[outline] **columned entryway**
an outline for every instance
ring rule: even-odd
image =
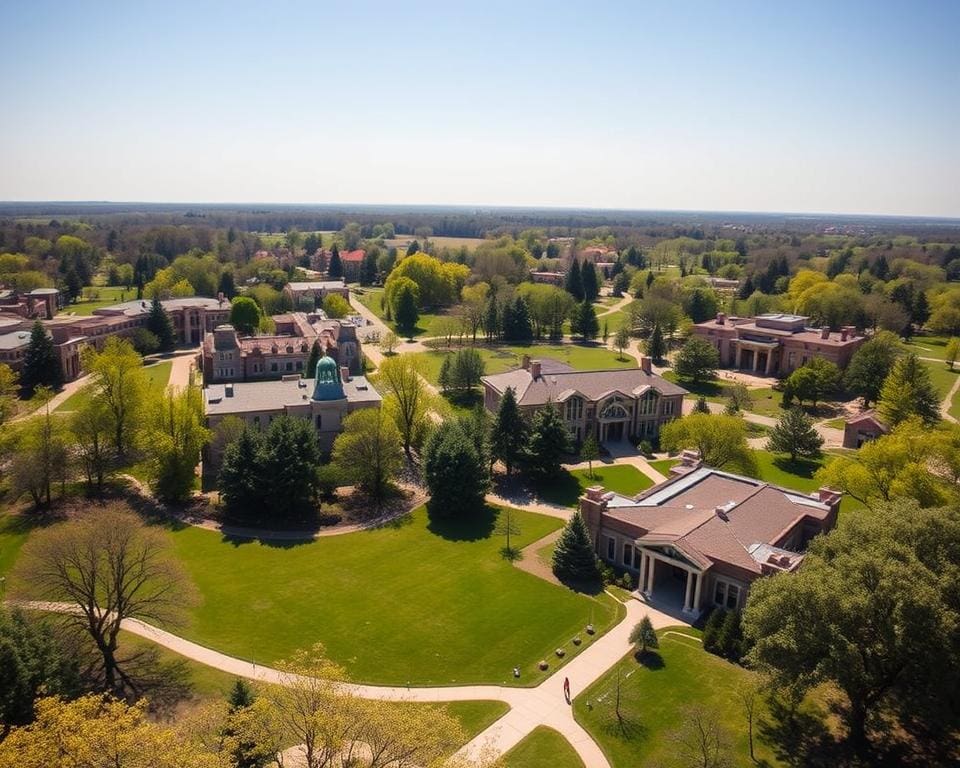
[[[637,546],[641,556],[638,589],[649,599],[666,604],[676,605],[685,614],[699,614],[702,594],[703,572],[688,564],[666,556],[658,552]]]
[[[776,355],[779,345],[775,342],[762,342],[739,339],[736,344],[735,369],[746,370],[767,376],[771,375],[777,370]]]

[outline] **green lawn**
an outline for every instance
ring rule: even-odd
[[[652,486],[654,481],[635,467],[630,465],[604,465],[599,461],[594,463],[592,478],[588,469],[565,471],[561,477],[538,489],[539,498],[546,502],[563,506],[576,506],[579,498],[589,486],[601,485],[607,490],[628,496],[632,496]]]
[[[799,459],[792,463],[787,455],[776,454],[765,450],[754,450],[753,455],[757,469],[756,477],[767,482],[808,494],[816,491],[821,486],[814,478],[815,472],[835,457],[828,454],[816,459]],[[855,499],[845,496],[841,502],[840,511],[849,511],[864,506]]]
[[[754,679],[753,673],[702,650],[692,630],[675,628],[666,632],[687,632],[691,638],[660,632],[660,650],[645,664],[639,664],[631,653],[575,699],[574,712],[576,718],[601,746],[611,763],[619,768],[644,765],[656,765],[668,768],[683,766],[682,758],[672,737],[688,718],[688,708],[694,705],[701,707],[721,722],[729,736],[731,765],[750,766],[746,718],[737,697],[738,688]],[[781,765],[755,726],[755,752],[759,765]],[[621,720],[617,718],[615,707],[619,669]],[[759,716],[764,717],[763,705],[758,703]]]
[[[545,726],[539,726],[503,756],[502,761],[505,768],[582,768],[584,764],[569,742],[559,732]]]
[[[939,363],[924,361],[923,363],[930,373],[931,380],[941,400],[947,396],[957,377],[960,373],[960,369],[952,370],[948,369],[944,363]]]
[[[400,336],[406,337],[406,334],[401,334],[392,321],[387,321],[381,301],[384,291],[380,289],[363,288],[363,294],[358,291],[354,293],[360,302],[382,320]],[[434,336],[440,333],[439,321],[444,315],[440,313],[433,313],[421,312],[416,329],[410,336]]]
[[[550,358],[566,363],[576,370],[595,370],[629,368],[637,367],[634,358],[626,356],[619,360],[617,353],[601,346],[574,344],[534,344],[526,346],[510,345],[484,346],[479,345],[475,347],[483,359],[485,366],[485,374],[496,374],[516,368],[521,365],[523,355],[529,355],[533,358]],[[436,385],[443,360],[447,355],[456,353],[445,350],[431,350],[426,352],[414,353],[422,364],[426,378]]]
[[[28,536],[33,526],[33,521],[30,517],[7,513],[0,515],[0,576],[6,575],[12,567],[21,547]]]
[[[162,361],[146,365],[144,368],[150,390],[161,391],[165,388],[169,380],[172,367],[172,361]],[[64,413],[77,410],[92,397],[92,387],[88,385],[76,391],[55,409],[56,412]]]
[[[60,314],[91,315],[97,309],[114,305],[123,301],[129,301],[136,298],[136,288],[127,289],[121,286],[88,286],[83,289],[82,297],[88,291],[95,291],[99,293],[98,297],[92,301],[81,298],[75,303],[66,305]]]
[[[521,667],[520,685],[532,685],[544,677],[535,667],[543,657],[555,664],[554,648],[564,646],[570,659],[577,651],[569,640],[592,621],[604,630],[615,618],[615,606],[603,595],[593,598],[551,584],[514,567],[500,556],[503,538],[492,534],[496,509],[467,522],[431,523],[422,507],[398,525],[303,543],[266,544],[248,541],[230,541],[211,531],[186,527],[171,534],[176,552],[187,567],[204,600],[185,631],[190,638],[233,655],[269,663],[320,641],[353,680],[389,684],[427,684],[497,683],[514,684],[512,668]],[[514,516],[522,532],[513,542],[521,548],[561,526],[559,519],[517,511]]]
[[[944,359],[946,355],[945,348],[950,339],[950,336],[914,336],[905,345],[909,350],[915,352],[918,356],[931,358]]]
[[[679,463],[679,459],[665,459],[661,460],[649,461],[650,466],[666,477],[670,477],[670,469]]]

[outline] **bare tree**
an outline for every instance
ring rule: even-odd
[[[756,762],[754,750],[754,724],[760,696],[760,687],[757,682],[751,680],[740,687],[737,692],[737,696],[743,707],[748,726],[749,753],[752,761]]]
[[[729,737],[715,713],[700,706],[694,706],[686,709],[683,716],[684,724],[672,737],[683,765],[692,768],[728,768],[731,764],[729,753]]]
[[[172,555],[169,541],[161,530],[146,526],[136,515],[121,507],[109,507],[91,512],[78,519],[61,523],[36,533],[25,546],[14,573],[14,595],[26,599],[69,603],[68,621],[89,634],[102,658],[104,689],[120,693],[138,693],[138,685],[118,663],[117,651],[121,626],[124,619],[133,618],[155,623],[172,624],[182,618],[183,612],[193,601],[194,592],[186,575]]]

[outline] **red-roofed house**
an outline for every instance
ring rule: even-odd
[[[811,495],[781,488],[759,480],[701,466],[655,486],[632,498],[593,487],[580,499],[580,510],[589,528],[599,557],[636,575],[641,593],[665,606],[681,608],[683,613],[694,618],[710,606],[741,610],[752,582],[763,575],[793,571],[800,565],[807,543],[815,536],[833,528],[842,494],[825,488]]]
[[[880,419],[876,412],[871,409],[845,420],[843,444],[843,448],[858,449],[865,443],[876,439],[886,434],[890,430]]]
[[[362,265],[366,254],[363,249],[348,251],[344,251],[340,253],[340,258],[342,263],[344,280],[347,282],[359,282]]]

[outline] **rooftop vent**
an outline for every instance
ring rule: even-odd
[[[227,383],[225,386],[225,396],[231,399],[234,395],[234,388],[232,383]]]

